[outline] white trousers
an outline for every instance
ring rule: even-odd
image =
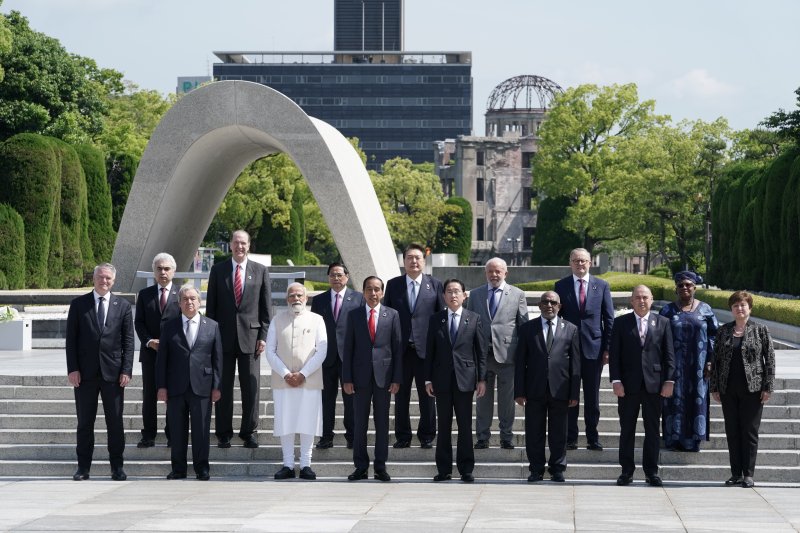
[[[295,465],[294,444],[295,446],[295,433],[280,436],[280,440],[282,449],[283,461],[283,465],[289,468],[293,469]],[[315,435],[300,433],[300,453],[299,460],[301,469],[311,465],[312,449]]]

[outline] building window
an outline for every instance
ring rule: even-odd
[[[485,220],[482,218],[477,218],[476,221],[476,225],[477,241],[481,241],[485,240]]]
[[[532,191],[531,187],[522,187],[522,202],[521,209],[526,210],[530,210],[531,208]]]
[[[476,201],[481,202],[485,200],[484,178],[478,177],[476,180]]]
[[[526,169],[531,167],[531,162],[533,154],[533,152],[522,152],[522,168],[526,168]]]
[[[523,228],[523,239],[522,248],[525,250],[529,250],[533,248],[533,239],[535,231],[535,228]]]
[[[485,158],[484,151],[480,150],[476,152],[476,164],[479,166],[484,166],[485,162]]]

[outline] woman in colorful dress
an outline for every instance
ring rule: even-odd
[[[674,390],[673,397],[663,399],[662,432],[666,448],[675,451],[697,452],[700,448],[700,442],[709,439],[709,397],[708,380],[713,358],[714,340],[719,324],[710,306],[695,298],[696,286],[702,283],[702,278],[693,272],[683,271],[674,276],[678,301],[666,305],[659,313],[671,320],[675,357]]]

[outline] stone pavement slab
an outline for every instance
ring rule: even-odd
[[[164,532],[363,532],[413,529],[438,532],[533,531],[765,531],[796,531],[800,525],[799,488],[777,487],[746,489],[698,484],[671,484],[659,489],[637,484],[625,488],[598,482],[551,483],[493,482],[460,483],[404,482],[381,483],[372,481],[353,483],[338,481],[248,481],[230,480],[195,481],[137,480],[122,482],[95,480],[76,482],[65,480],[0,480],[0,531]]]

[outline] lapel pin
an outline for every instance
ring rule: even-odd
[[[653,327],[657,326],[656,325],[656,321],[653,319],[650,324]]]
[[[446,321],[447,320],[443,318],[441,322],[442,322],[443,325]]]
[[[469,319],[465,319],[464,322],[465,326],[466,325],[469,323]]]
[[[426,288],[426,290],[430,290],[430,286],[427,282],[425,286]]]
[[[118,303],[115,299],[113,302],[113,306],[114,304],[115,306],[119,304]]]
[[[384,311],[381,316],[384,317],[388,316],[386,315],[388,314]]]
[[[252,280],[252,275],[248,275],[248,280]]]
[[[352,297],[351,296],[347,296],[346,299],[347,301],[351,301],[352,299]]]
[[[592,288],[592,290],[597,290],[597,286],[595,285],[593,285]]]

